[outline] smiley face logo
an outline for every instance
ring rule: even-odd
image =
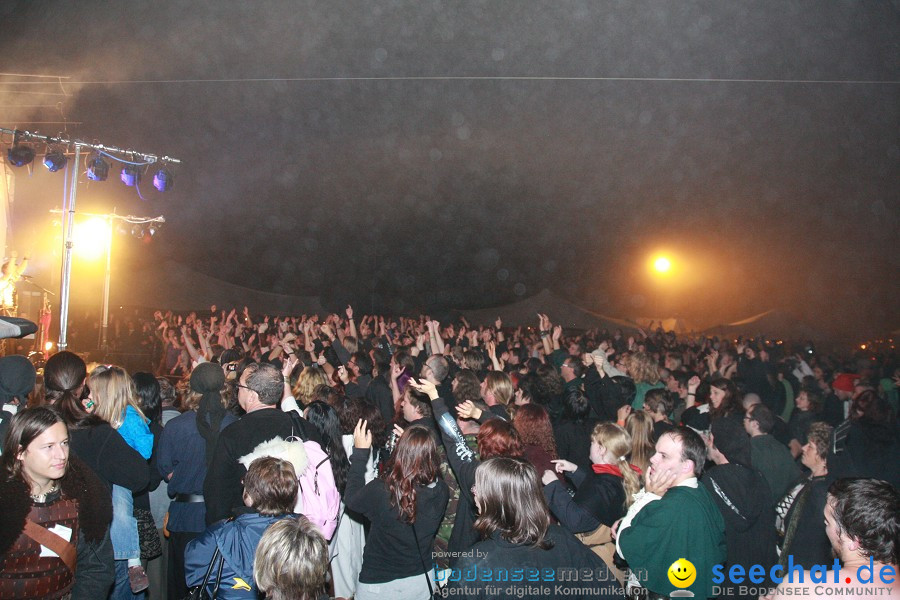
[[[678,588],[686,588],[692,585],[696,579],[696,570],[693,564],[684,558],[680,558],[669,567],[667,574],[671,584]]]

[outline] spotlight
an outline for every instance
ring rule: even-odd
[[[7,156],[10,163],[18,168],[29,164],[33,161],[35,155],[34,149],[28,146],[17,143],[10,148],[9,148]]]
[[[131,234],[135,237],[140,239],[144,237],[144,230],[143,226],[139,224],[134,224],[131,229]]]
[[[120,173],[121,181],[127,186],[132,187],[139,183],[141,178],[141,174],[139,168],[133,165],[125,165]]]
[[[53,150],[46,153],[43,162],[46,168],[51,172],[56,172],[64,168],[67,163],[67,157],[60,150]]]
[[[151,224],[147,229],[147,233],[151,237],[155,235],[158,230],[157,226],[153,224]]]
[[[161,192],[165,192],[171,189],[173,184],[173,176],[170,170],[163,167],[156,172],[153,179],[153,184],[156,189]]]
[[[90,160],[87,170],[87,178],[94,181],[103,181],[107,180],[109,172],[109,164],[103,160],[100,156],[96,156]]]

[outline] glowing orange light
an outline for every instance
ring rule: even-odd
[[[664,256],[660,256],[654,260],[653,266],[655,270],[659,273],[667,273],[671,270],[672,266],[670,259]]]
[[[867,344],[861,344],[860,347],[862,350],[865,350],[867,346],[865,345]]]
[[[47,351],[51,351],[54,345],[55,344],[51,341],[47,341],[44,346],[46,352]]]
[[[108,224],[105,218],[95,217],[90,219],[76,224],[74,234],[73,244],[76,251],[81,258],[88,260],[96,260],[105,254],[108,235]]]

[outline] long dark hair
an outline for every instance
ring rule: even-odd
[[[342,497],[343,496],[350,464],[343,445],[340,421],[337,413],[334,408],[322,401],[314,401],[306,407],[306,418],[320,433],[325,444],[323,449],[329,456],[336,485]]]
[[[11,420],[7,434],[3,442],[2,455],[0,459],[0,471],[3,475],[4,480],[9,481],[17,479],[26,484],[30,488],[31,484],[22,470],[22,463],[17,456],[34,440],[55,424],[65,422],[61,414],[52,407],[44,405],[20,410]]]
[[[386,469],[385,484],[388,491],[390,504],[398,508],[401,522],[415,524],[417,487],[428,485],[438,477],[440,461],[437,446],[429,429],[421,425],[414,425],[407,428],[399,440]]]
[[[57,408],[68,428],[73,429],[85,428],[105,423],[102,418],[96,415],[86,412],[81,402],[84,395],[87,372],[85,362],[76,354],[66,351],[62,351],[50,357],[45,364],[44,375],[45,398],[47,403]]]
[[[154,375],[146,372],[135,372],[132,377],[144,417],[161,426],[162,407],[161,388],[159,382]]]
[[[498,531],[503,539],[513,544],[533,546],[545,550],[554,545],[546,536],[550,523],[550,513],[539,484],[539,479],[535,468],[523,459],[508,457],[495,457],[484,462],[476,469],[475,497],[479,515],[474,525],[483,539]]]

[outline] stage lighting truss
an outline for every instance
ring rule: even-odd
[[[106,181],[109,174],[110,164],[103,160],[103,159],[99,153],[94,153],[89,160],[86,173],[89,180],[96,181]]]
[[[172,190],[174,179],[171,165],[180,164],[180,160],[173,157],[142,153],[137,151],[70,139],[63,134],[53,137],[42,135],[38,133],[0,127],[0,133],[13,135],[12,144],[7,151],[8,162],[15,167],[27,166],[33,162],[35,157],[35,145],[46,145],[43,163],[49,171],[56,172],[65,169],[67,162],[67,155],[72,149],[93,151],[86,160],[86,177],[92,181],[104,181],[108,179],[111,160],[123,164],[120,174],[120,179],[126,186],[135,187],[140,196],[139,184],[144,172],[154,166],[153,185],[160,193]]]
[[[161,217],[153,219],[141,219],[137,220],[132,217],[125,217],[125,222],[123,225],[131,224],[130,233],[132,236],[146,242],[150,241],[158,232],[165,220]],[[119,232],[125,230],[125,226],[119,228]]]
[[[23,167],[33,162],[35,155],[34,149],[30,146],[19,142],[17,137],[16,137],[12,146],[8,149],[7,156],[11,165],[18,167]]]
[[[139,183],[141,179],[141,175],[140,166],[126,163],[123,167],[120,174],[120,179],[126,186],[133,187]]]
[[[56,172],[64,169],[67,163],[67,158],[63,151],[56,147],[48,147],[43,162],[44,166],[51,172]]]
[[[171,190],[173,183],[173,176],[170,170],[164,166],[156,171],[153,180],[154,187],[160,192],[165,192]]]

